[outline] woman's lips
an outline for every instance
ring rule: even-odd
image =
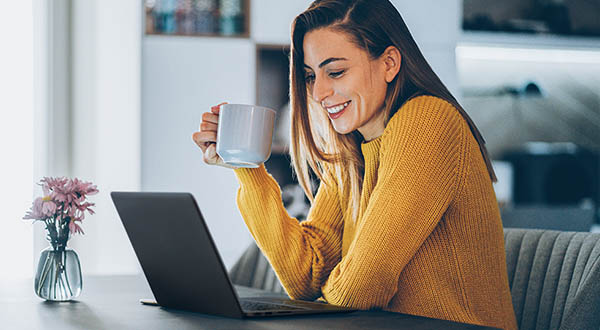
[[[351,102],[352,101],[348,101],[336,106],[328,108],[327,107],[328,112],[328,116],[329,116],[331,120],[336,119],[343,115],[346,110],[347,109]],[[343,109],[338,111],[339,112],[332,113],[328,111],[333,108],[337,107],[339,106],[343,106]]]

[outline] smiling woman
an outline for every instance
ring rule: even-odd
[[[387,86],[395,77],[399,70],[401,57],[397,48],[390,46],[383,55],[373,61],[369,59],[368,54],[354,44],[346,35],[329,28],[323,28],[311,31],[305,35],[303,46],[305,53],[304,65],[306,72],[305,78],[309,93],[313,100],[325,108],[336,132],[340,134],[347,134],[357,130],[361,133],[365,140],[371,140],[381,135],[384,129],[384,113],[378,110],[383,108]],[[345,57],[334,57],[343,53]]]
[[[291,153],[293,165],[299,181],[312,204],[306,221],[299,223],[286,212],[282,202],[280,188],[264,167],[234,169],[240,185],[237,201],[240,211],[257,244],[268,259],[288,294],[295,299],[324,299],[329,303],[363,309],[379,308],[390,311],[508,329],[517,329],[507,278],[502,225],[492,183],[495,179],[482,137],[470,118],[433,71],[421,53],[398,12],[388,0],[316,0],[292,22],[290,79],[291,113]],[[219,111],[214,107],[193,139],[202,148],[206,163],[223,165],[222,160],[212,152]],[[310,169],[321,179],[315,196],[310,185]]]

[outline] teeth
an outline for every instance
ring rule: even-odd
[[[346,108],[348,106],[349,102],[346,102],[342,104],[334,107],[326,108],[327,110],[330,114],[334,114],[339,112]]]

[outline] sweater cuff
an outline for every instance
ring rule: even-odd
[[[263,163],[257,168],[240,168],[233,170],[241,186],[245,186],[252,187],[263,186],[267,182],[268,182],[271,176],[267,171]]]

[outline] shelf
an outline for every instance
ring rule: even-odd
[[[146,35],[153,35],[199,37],[249,38],[249,0],[192,0],[186,1],[164,0],[144,0],[144,15],[143,22]]]
[[[477,32],[469,31],[464,31],[459,38],[459,44],[472,44],[490,46],[502,46],[511,47],[534,48],[569,49],[579,49],[600,50],[600,38],[590,37],[569,36],[549,35],[522,33]]]
[[[194,37],[199,38],[197,37],[216,38],[226,38],[237,39],[235,38],[244,39],[249,39],[249,35],[248,33],[242,34],[228,35],[224,35],[216,33],[208,34],[210,33],[202,34],[193,34],[173,33],[169,34],[163,33],[145,33],[146,37],[150,36],[155,37]]]

